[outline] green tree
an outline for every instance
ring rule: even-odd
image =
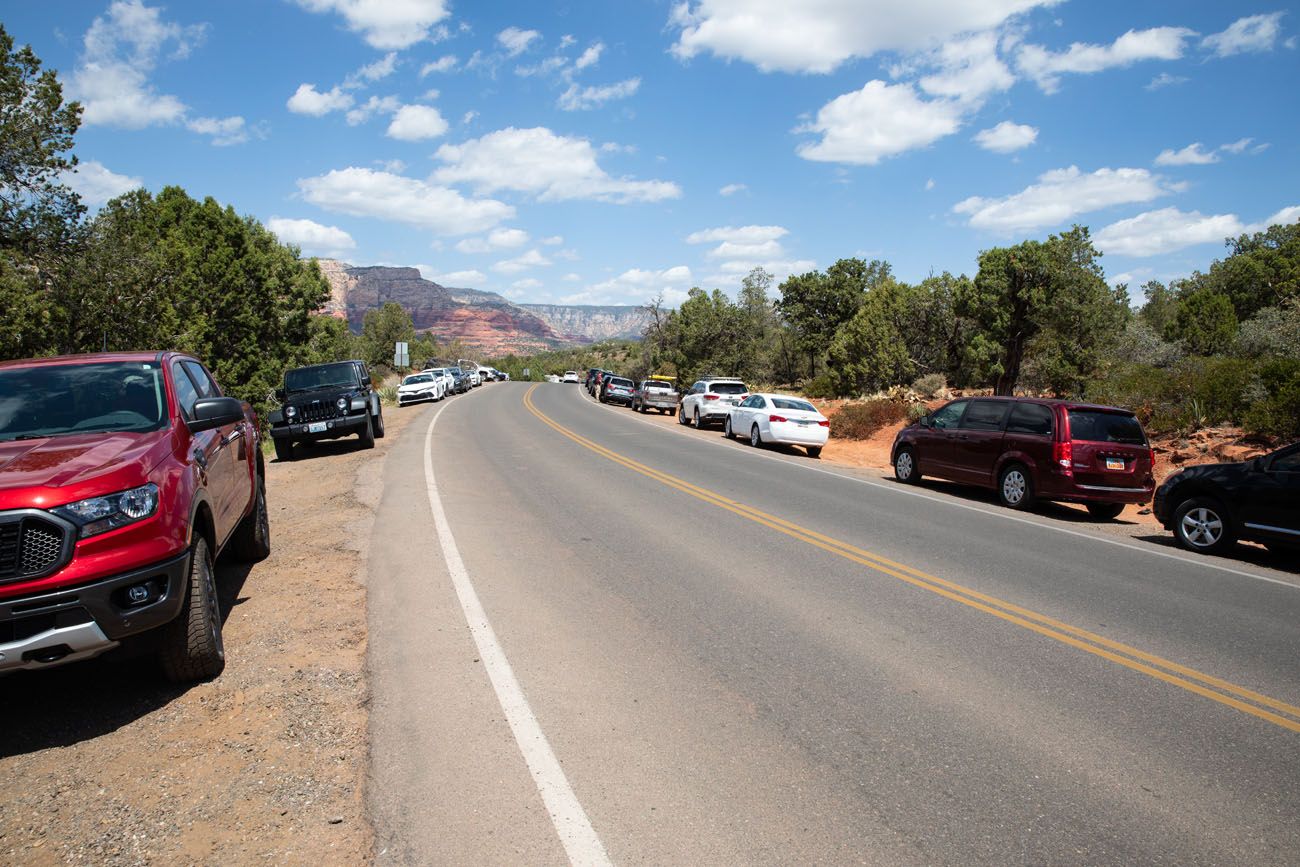
[[[854,395],[873,392],[897,384],[911,382],[917,370],[903,336],[908,312],[908,289],[888,277],[869,291],[855,315],[836,333],[830,344],[828,369],[836,392],[841,395]]]
[[[1198,355],[1211,355],[1221,353],[1232,344],[1238,329],[1238,322],[1232,301],[1226,296],[1214,290],[1203,289],[1181,299],[1172,328],[1172,334],[1190,353]]]
[[[972,321],[972,332],[963,357],[975,374],[993,383],[995,394],[1012,395],[1031,347],[1040,355],[1047,385],[1056,391],[1086,380],[1095,368],[1107,341],[1118,337],[1124,318],[1125,297],[1107,287],[1086,227],[1075,226],[1072,230],[1048,238],[1047,242],[1026,241],[1014,247],[990,249],[980,255],[978,276],[958,300],[958,313]]]
[[[1228,298],[1239,321],[1244,321],[1260,310],[1277,305],[1287,298],[1300,297],[1300,221],[1285,225],[1275,225],[1262,232],[1241,236],[1227,243],[1232,253],[1226,259],[1212,263],[1208,277],[1210,287]]]
[[[790,277],[779,286],[782,296],[776,305],[779,313],[794,331],[794,346],[808,359],[808,376],[815,376],[818,358],[825,354],[834,335],[842,325],[854,316],[870,288],[889,278],[891,271],[889,264],[878,260],[867,263],[859,259],[840,259],[825,272],[812,272]]]
[[[415,338],[415,328],[410,315],[398,302],[385,302],[380,308],[367,311],[364,316],[361,336],[368,364],[372,366],[392,366],[396,342],[412,342]]]
[[[709,293],[697,287],[690,290],[687,298],[678,309],[667,313],[662,324],[664,351],[652,360],[656,365],[666,362],[674,371],[685,386],[702,374],[738,375],[746,366],[746,337],[747,321],[743,310],[718,289]]]
[[[1176,317],[1179,302],[1177,291],[1156,280],[1152,280],[1143,285],[1145,301],[1139,312],[1142,321],[1160,335],[1167,333]]]
[[[13,38],[0,25],[0,250],[35,264],[40,269],[51,267],[50,257],[63,252],[69,235],[84,211],[77,197],[62,181],[63,174],[78,164],[74,156],[66,156],[80,123],[81,107],[75,102],[64,105],[61,86],[53,70],[41,71],[41,62],[27,45],[15,51]]]

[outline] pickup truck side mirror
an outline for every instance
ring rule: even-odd
[[[186,423],[191,433],[196,433],[244,421],[243,403],[237,399],[230,397],[211,397],[199,399],[194,405],[193,418]]]

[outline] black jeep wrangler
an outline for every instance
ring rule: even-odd
[[[300,442],[312,442],[357,434],[363,448],[373,448],[375,439],[385,435],[379,394],[372,389],[371,377],[363,361],[350,360],[290,369],[284,374],[284,387],[276,390],[276,396],[283,406],[268,415],[277,459],[284,461],[292,459],[293,445]]]

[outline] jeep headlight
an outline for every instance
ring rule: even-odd
[[[342,396],[336,399],[336,406],[340,412],[346,412],[348,408],[349,402],[348,398]]]
[[[100,497],[91,498],[52,509],[53,513],[69,520],[79,527],[79,536],[85,538],[115,529],[150,517],[156,513],[159,505],[159,490],[156,484],[148,483],[142,486],[122,492]]]
[[[297,407],[290,405],[285,408],[284,414],[286,418],[291,420],[297,416],[298,412]]]

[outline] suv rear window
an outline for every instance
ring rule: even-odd
[[[624,386],[629,388],[633,387],[632,381],[624,378],[614,377],[609,378],[609,385],[614,386]]]
[[[1094,410],[1072,409],[1067,412],[1072,439],[1097,442],[1109,442],[1139,445],[1147,445],[1146,437],[1136,417],[1131,414]]]
[[[748,392],[747,388],[743,383],[735,382],[715,382],[708,385],[708,391],[717,394],[726,394],[730,395],[737,394],[742,394]]]

